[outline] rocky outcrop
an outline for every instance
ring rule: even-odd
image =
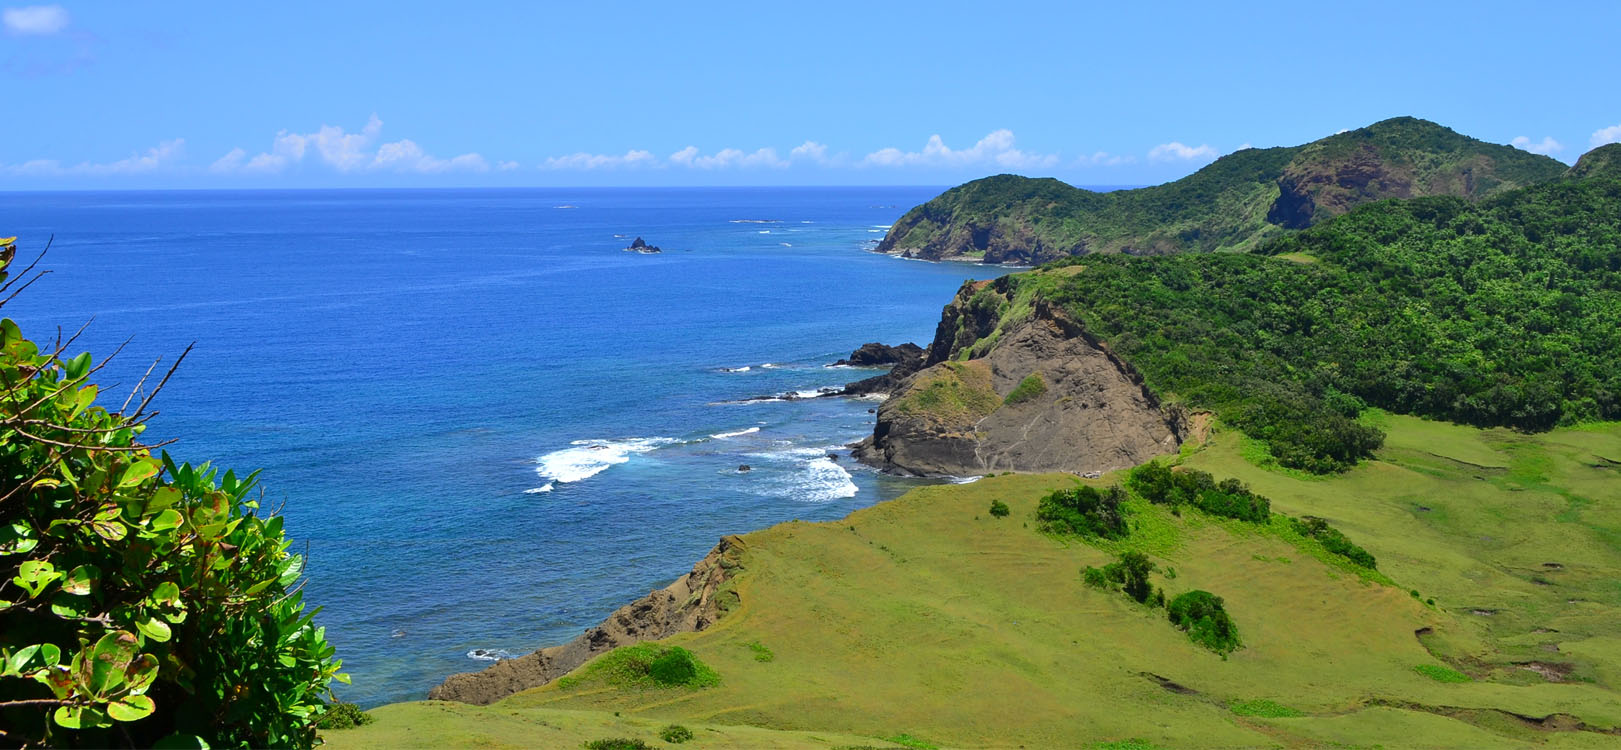
[[[741,568],[745,545],[738,536],[726,536],[687,574],[663,589],[657,590],[614,612],[605,620],[566,644],[541,649],[522,657],[500,661],[481,671],[452,675],[429,692],[429,699],[485,705],[524,690],[542,686],[562,676],[600,654],[621,646],[669,637],[678,633],[704,630],[737,605],[737,594],[725,585]]]
[[[1190,429],[1180,409],[1163,407],[1144,384],[1138,372],[1063,311],[1038,298],[1022,321],[999,318],[994,304],[1000,290],[982,283],[966,285],[945,312],[926,366],[897,384],[890,398],[880,406],[873,435],[856,445],[853,456],[887,470],[918,475],[979,475],[999,471],[1088,473],[1129,467],[1178,448]]]
[[[924,350],[914,343],[907,342],[897,346],[890,346],[877,342],[870,342],[862,345],[847,358],[836,361],[832,366],[872,367],[891,366],[914,360],[923,356]]]
[[[655,254],[663,252],[659,247],[647,243],[640,237],[636,237],[631,245],[622,249],[627,252],[635,252],[643,254]]]

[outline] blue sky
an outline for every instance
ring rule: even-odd
[[[0,189],[540,185],[951,184],[1001,171],[1055,177],[1083,185],[1149,184],[1174,179],[1240,147],[1296,144],[1396,115],[1418,115],[1486,140],[1542,151],[1568,162],[1602,141],[1621,140],[1621,59],[1614,50],[1621,3],[1370,2],[1348,3],[861,3],[102,2],[31,4],[0,1]]]

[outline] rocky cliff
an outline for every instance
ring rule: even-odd
[[[704,630],[737,605],[737,594],[726,584],[741,568],[745,545],[738,536],[726,536],[687,574],[669,585],[615,611],[608,618],[566,644],[541,649],[522,657],[500,661],[481,671],[452,675],[428,693],[431,700],[461,701],[481,705],[492,703],[515,693],[549,683],[600,654],[624,645],[665,638],[678,633]]]
[[[1432,122],[1403,116],[1299,146],[1243,150],[1227,155],[1186,178],[1157,186],[1100,193],[1073,187],[1056,180],[1000,175],[961,185],[908,212],[894,224],[877,249],[881,252],[928,259],[980,260],[989,263],[1038,263],[1086,253],[1158,254],[1189,251],[1245,250],[1270,237],[1339,215],[1357,205],[1378,199],[1446,195],[1473,199],[1560,177],[1566,167],[1552,158],[1467,137]]]
[[[946,308],[923,368],[898,382],[879,410],[874,434],[855,448],[856,457],[889,470],[920,475],[978,475],[1001,471],[1070,471],[1081,473],[1126,468],[1177,449],[1189,428],[1180,409],[1163,407],[1143,383],[1139,374],[1066,313],[1036,296],[1020,296],[1006,277],[993,282],[969,282]]]

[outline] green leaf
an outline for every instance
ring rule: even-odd
[[[277,582],[278,579],[273,578],[262,581],[251,586],[244,592],[246,596],[251,596],[257,594],[265,589],[272,584]]]
[[[34,537],[33,530],[30,525],[22,521],[16,521],[11,523],[0,526],[0,556],[28,553],[38,544],[38,539]]]
[[[110,541],[120,541],[127,535],[127,528],[118,520],[96,520],[91,522],[91,528],[98,535]]]
[[[24,647],[13,653],[5,661],[4,668],[6,676],[14,676],[21,673],[25,667],[40,650],[39,644]]]
[[[100,580],[101,572],[97,566],[87,564],[78,566],[69,572],[61,585],[63,592],[73,595],[82,596],[90,594],[94,586]]]
[[[131,663],[126,675],[127,690],[132,694],[143,694],[154,683],[159,671],[159,664],[156,658],[150,654],[143,654]]]
[[[155,709],[155,705],[152,699],[145,695],[129,695],[119,700],[108,704],[107,710],[111,718],[120,721],[136,721],[151,715]]]
[[[91,363],[91,356],[89,352],[85,352],[63,364],[66,377],[70,380],[76,380],[84,376],[90,367]]]
[[[171,638],[171,630],[168,624],[156,617],[151,617],[144,621],[138,621],[135,626],[140,632],[155,641],[166,642]]]
[[[127,468],[119,482],[119,488],[127,488],[135,486],[157,475],[159,469],[156,462],[147,459],[138,461]]]
[[[64,706],[57,709],[53,716],[56,723],[61,726],[72,729],[98,728],[112,726],[106,714],[94,707]]]
[[[164,531],[176,528],[180,526],[182,522],[182,517],[180,513],[173,509],[166,509],[153,518],[149,527],[155,531]]]
[[[59,593],[51,598],[51,611],[59,617],[68,618],[83,618],[90,614],[91,600],[81,596],[64,593]]]
[[[173,581],[164,581],[157,586],[148,600],[159,605],[174,606],[178,604],[180,592],[179,587]]]
[[[183,499],[183,491],[173,487],[160,487],[153,492],[146,505],[146,512],[150,513],[160,511],[174,506]]]
[[[93,694],[99,697],[104,696],[124,682],[129,667],[137,654],[138,642],[134,635],[124,631],[115,631],[107,634],[97,641],[90,653],[90,670],[88,686]]]
[[[50,562],[29,560],[22,563],[19,567],[19,574],[12,579],[14,583],[27,590],[31,598],[38,595],[53,581],[62,576]]]

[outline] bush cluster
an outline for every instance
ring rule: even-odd
[[[689,729],[681,725],[672,724],[663,728],[660,732],[659,736],[665,742],[673,744],[681,744],[694,739],[694,733]]]
[[[1128,531],[1120,506],[1126,498],[1124,490],[1116,485],[1103,492],[1089,485],[1076,488],[1055,491],[1040,500],[1036,515],[1043,529],[1055,533],[1094,536],[1111,539],[1125,537]]]
[[[1167,607],[1168,619],[1180,629],[1186,632],[1191,640],[1215,652],[1225,654],[1235,650],[1240,644],[1236,627],[1225,610],[1223,599],[1204,590],[1193,590],[1173,598]]]
[[[1304,536],[1317,539],[1328,552],[1345,558],[1355,564],[1370,569],[1376,569],[1376,560],[1373,555],[1351,541],[1341,532],[1333,527],[1324,519],[1313,516],[1306,516],[1299,519],[1290,519],[1296,531]]]
[[[339,661],[294,586],[301,574],[304,559],[290,553],[281,518],[260,512],[252,493],[256,478],[177,462],[141,444],[146,402],[124,415],[96,405],[100,391],[90,382],[97,369],[88,353],[69,358],[62,345],[37,346],[7,318],[0,321],[0,728],[0,744],[76,747],[150,746],[159,742],[226,747],[311,747]],[[16,246],[0,242],[0,283],[6,282]]]
[[[1000,500],[992,500],[989,509],[989,513],[992,517],[999,518],[1007,517],[1010,513],[1010,508],[1006,503]]]
[[[1231,477],[1218,482],[1209,473],[1188,469],[1174,471],[1157,461],[1151,461],[1132,470],[1128,478],[1128,483],[1134,491],[1150,502],[1174,506],[1191,505],[1211,515],[1233,518],[1258,524],[1267,524],[1270,520],[1270,500],[1251,491],[1243,482]]]

